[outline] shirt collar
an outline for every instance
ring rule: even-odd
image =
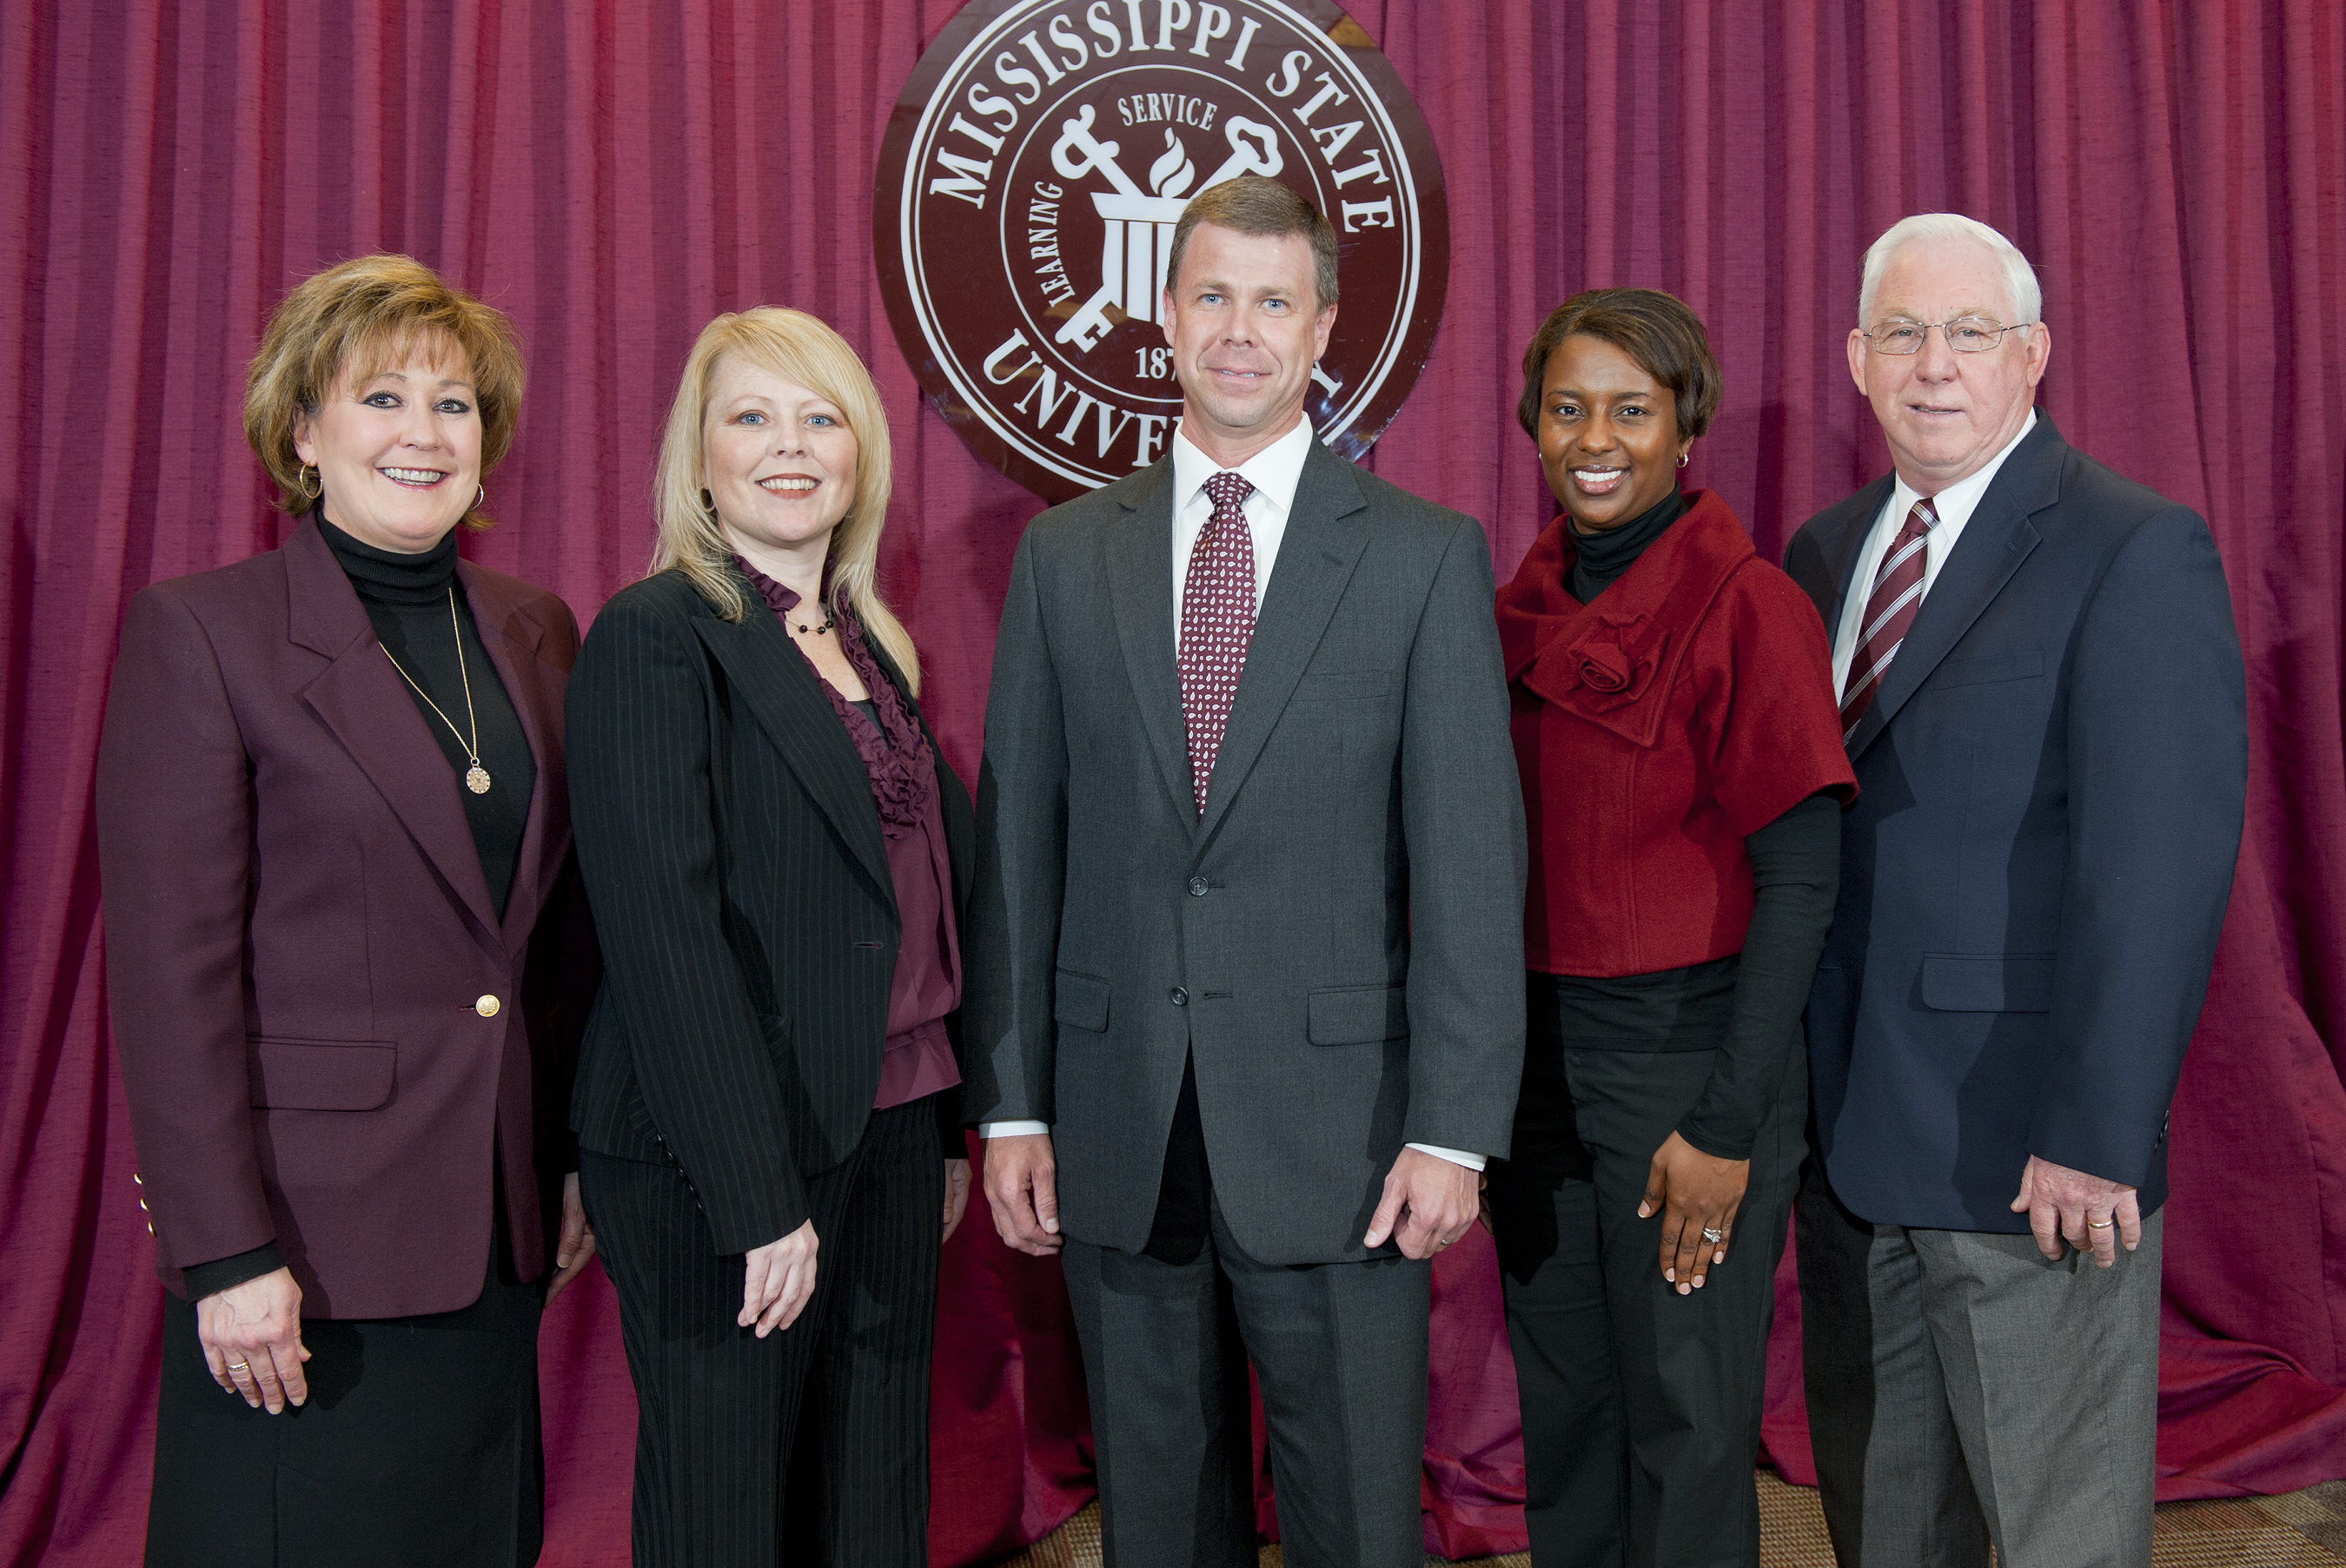
[[[2038,416],[2033,405],[2021,431],[1982,468],[1932,497],[1932,505],[1938,527],[1959,533],[1974,510],[2005,460],[2036,425]],[[1921,495],[1901,476],[1896,481],[1888,516],[1902,519]]]
[[[1308,417],[1299,412],[1294,427],[1235,469],[1253,485],[1255,493],[1283,514],[1290,512],[1315,433]],[[1223,470],[1186,437],[1178,427],[1171,443],[1174,490],[1174,514],[1179,516],[1209,478]]]

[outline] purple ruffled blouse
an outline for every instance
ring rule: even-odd
[[[842,652],[869,693],[880,723],[876,724],[808,666],[864,763],[881,827],[902,927],[902,941],[892,983],[882,1070],[873,1109],[899,1106],[961,1082],[944,1021],[960,1004],[962,980],[950,868],[934,756],[910,702],[882,669],[853,617],[842,613],[834,628]],[[736,564],[772,613],[780,616],[799,607],[801,596],[736,556]]]

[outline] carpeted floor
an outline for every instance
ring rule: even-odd
[[[2346,1480],[2281,1496],[2170,1503],[2157,1509],[2154,1553],[2156,1568],[2336,1568],[2346,1563]],[[1761,1558],[1764,1568],[1832,1568],[1832,1559],[1815,1492],[1786,1483],[1764,1470],[1758,1475],[1762,1520]],[[1019,1568],[1093,1568],[1100,1563],[1096,1504],[1085,1509],[1057,1532],[1008,1563]],[[1529,1568],[1528,1554],[1478,1560],[1492,1568]],[[1261,1568],[1275,1568],[1282,1561],[1277,1546],[1262,1548]]]

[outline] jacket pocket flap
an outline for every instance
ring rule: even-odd
[[[363,1111],[380,1108],[392,1099],[395,1081],[396,1047],[389,1042],[332,1042],[247,1038],[250,1104],[259,1108],[335,1111]]]
[[[2026,647],[1943,661],[1933,674],[1933,685],[1941,687],[1986,684],[2037,677],[2044,674],[2044,660],[2041,649]]]
[[[1406,1037],[1409,1033],[1405,986],[1314,990],[1308,998],[1308,1038],[1315,1046],[1376,1043]]]
[[[2051,1011],[2055,959],[2053,955],[1988,955],[1925,954],[1923,960],[1921,993],[1924,1006],[1940,1011],[2043,1013]]]
[[[1061,968],[1056,971],[1053,1014],[1056,1022],[1074,1027],[1096,1032],[1107,1030],[1109,1013],[1109,986],[1106,979]]]

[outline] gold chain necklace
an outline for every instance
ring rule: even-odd
[[[423,687],[417,684],[386,647],[383,651],[405,681],[442,720],[468,753],[471,763],[463,779],[466,788],[476,795],[485,794],[493,785],[491,776],[481,764],[478,749],[477,720],[469,687],[469,676],[464,654],[460,625],[457,620],[453,581],[449,588],[452,631],[455,634],[456,648],[472,735],[469,742]]]

